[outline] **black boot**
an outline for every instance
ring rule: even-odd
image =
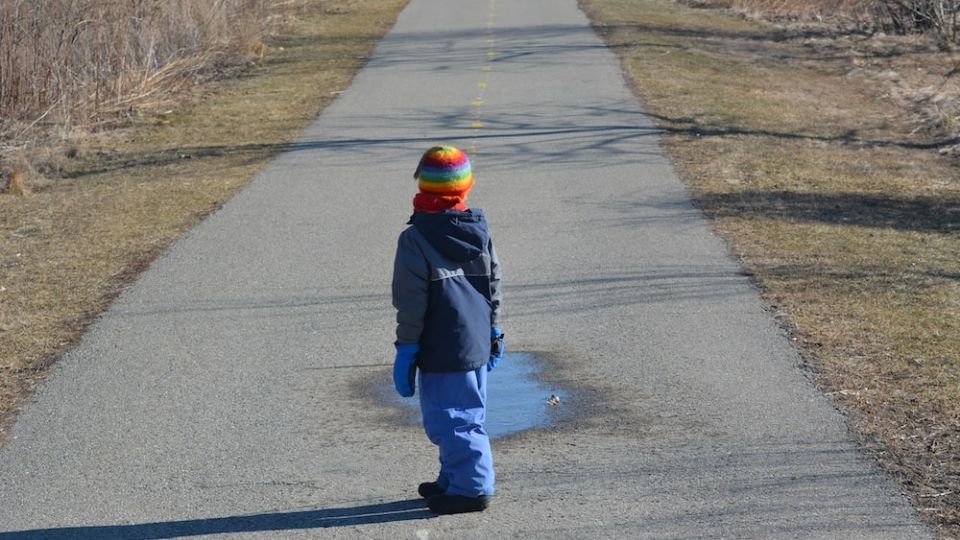
[[[427,500],[428,507],[434,512],[438,514],[451,514],[482,511],[488,507],[489,503],[489,497],[485,495],[474,497],[469,497],[457,495],[436,495]]]
[[[420,495],[424,498],[428,499],[435,496],[442,495],[444,492],[444,490],[440,488],[437,482],[424,482],[419,485],[417,490]]]

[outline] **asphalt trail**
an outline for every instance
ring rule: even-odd
[[[65,359],[23,412],[0,461],[0,538],[143,539],[184,537],[303,538],[929,538],[907,499],[858,447],[834,408],[805,377],[797,354],[697,210],[658,147],[658,133],[624,84],[616,59],[594,35],[573,0],[413,0],[356,81],[294,145],[226,206],[184,237],[136,282]],[[506,331],[512,351],[537,351],[545,361],[544,378],[571,391],[567,419],[552,429],[527,433],[495,443],[498,491],[493,508],[484,514],[431,518],[416,499],[415,486],[435,474],[435,452],[418,428],[403,423],[369,386],[389,382],[393,325],[389,283],[396,237],[409,215],[415,162],[425,148],[440,141],[472,149],[477,185],[469,202],[486,210],[504,267]]]

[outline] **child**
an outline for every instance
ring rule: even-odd
[[[413,201],[414,213],[398,240],[392,287],[394,307],[398,310],[396,352],[393,377],[397,391],[404,397],[413,397],[415,376],[419,367],[420,400],[424,429],[431,442],[439,447],[440,472],[436,481],[421,483],[418,490],[430,509],[439,514],[483,511],[494,493],[494,474],[489,439],[484,430],[487,374],[503,356],[503,333],[497,326],[501,301],[499,265],[482,210],[469,208],[463,203],[474,182],[467,154],[452,146],[440,146],[429,149],[422,157],[414,174],[420,189]]]

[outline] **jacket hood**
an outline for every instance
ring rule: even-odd
[[[481,255],[489,241],[489,234],[483,211],[479,209],[469,209],[465,211],[449,210],[434,214],[418,212],[413,215],[410,222],[428,241],[431,245],[445,257],[457,262],[463,262],[475,259]]]

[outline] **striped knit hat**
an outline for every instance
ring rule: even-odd
[[[424,153],[414,174],[420,191],[449,201],[463,202],[474,183],[470,162],[466,153],[456,147],[448,146],[435,146]]]

